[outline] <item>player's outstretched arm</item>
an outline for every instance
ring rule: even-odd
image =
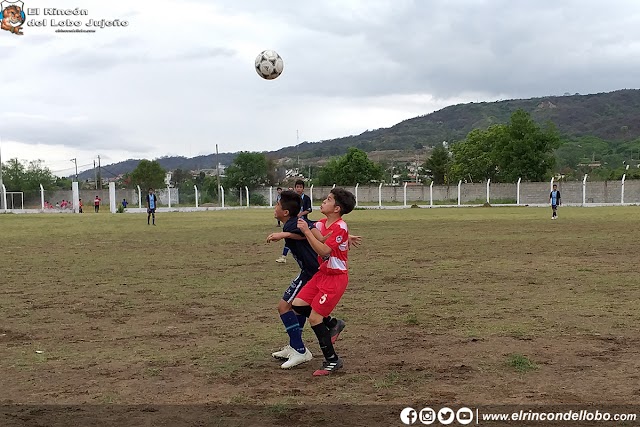
[[[354,247],[359,247],[362,241],[362,236],[358,236],[349,234],[348,238],[349,246],[349,247],[353,246]]]
[[[287,232],[278,232],[276,233],[271,233],[267,238],[267,243],[274,242],[276,242],[283,239],[288,238],[295,240],[303,240],[307,238],[303,236],[298,234]]]

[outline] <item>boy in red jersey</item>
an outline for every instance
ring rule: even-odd
[[[306,221],[299,219],[298,227],[304,234],[311,246],[322,260],[318,271],[299,292],[292,305],[295,312],[307,317],[317,338],[325,359],[322,368],[314,372],[313,376],[322,376],[330,374],[343,367],[343,362],[335,352],[331,339],[330,331],[323,322],[323,318],[329,316],[340,300],[348,285],[348,272],[347,265],[349,244],[348,240],[349,234],[347,224],[341,217],[351,212],[355,206],[355,198],[353,194],[343,188],[333,188],[322,204],[320,210],[327,217],[315,222],[315,228],[324,236],[330,236],[322,243],[310,230]]]

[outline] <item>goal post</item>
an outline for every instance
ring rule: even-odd
[[[6,210],[24,210],[24,192],[10,192],[5,192],[6,198]]]

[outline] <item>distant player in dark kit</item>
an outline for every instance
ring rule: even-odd
[[[343,362],[336,353],[332,343],[329,329],[323,322],[323,318],[331,315],[332,311],[338,304],[348,285],[348,265],[349,235],[347,223],[341,218],[353,210],[356,202],[353,194],[342,188],[333,188],[322,203],[320,210],[326,217],[313,224],[323,237],[327,237],[324,242],[318,239],[304,219],[298,218],[298,226],[305,236],[314,250],[322,259],[319,270],[297,295],[292,304],[293,310],[298,314],[308,317],[325,358],[321,369],[314,371],[313,376],[323,376],[331,374],[343,366]]]
[[[561,204],[561,196],[556,184],[553,184],[553,189],[550,194],[550,202],[552,209],[552,220],[558,219],[557,218],[557,209]]]
[[[155,227],[155,214],[157,203],[157,197],[154,192],[154,188],[149,188],[149,192],[146,197],[147,208],[148,218],[148,224],[149,226],[150,222],[151,217],[153,220],[153,224]]]
[[[282,191],[282,189],[281,187],[277,187],[276,205],[279,200],[280,200]],[[278,218],[277,223],[277,227],[281,227],[281,222]]]
[[[284,223],[282,232],[270,234],[267,238],[267,242],[273,242],[284,239],[291,251],[294,258],[299,264],[301,271],[288,287],[278,305],[280,317],[290,338],[290,343],[281,350],[272,354],[273,358],[288,359],[280,367],[287,369],[311,360],[313,355],[305,346],[302,340],[302,330],[306,320],[306,316],[298,315],[292,311],[291,303],[305,285],[317,272],[320,266],[318,255],[312,248],[309,242],[298,227],[298,214],[301,208],[301,200],[298,194],[291,191],[284,191],[276,204],[274,211],[274,216]],[[322,321],[329,331],[331,342],[335,343],[340,333],[345,327],[344,321],[327,316]],[[361,236],[350,236],[352,242],[356,247],[361,241]],[[318,230],[314,230],[313,223],[307,223],[319,239],[325,240]]]

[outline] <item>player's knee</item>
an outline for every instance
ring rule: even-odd
[[[292,307],[294,311],[298,314],[308,318],[309,316],[310,318],[311,312],[312,310],[310,306],[306,305],[306,306],[297,305],[293,305]]]
[[[278,304],[277,307],[279,314],[283,314],[291,310],[291,304],[286,301],[281,299]]]

